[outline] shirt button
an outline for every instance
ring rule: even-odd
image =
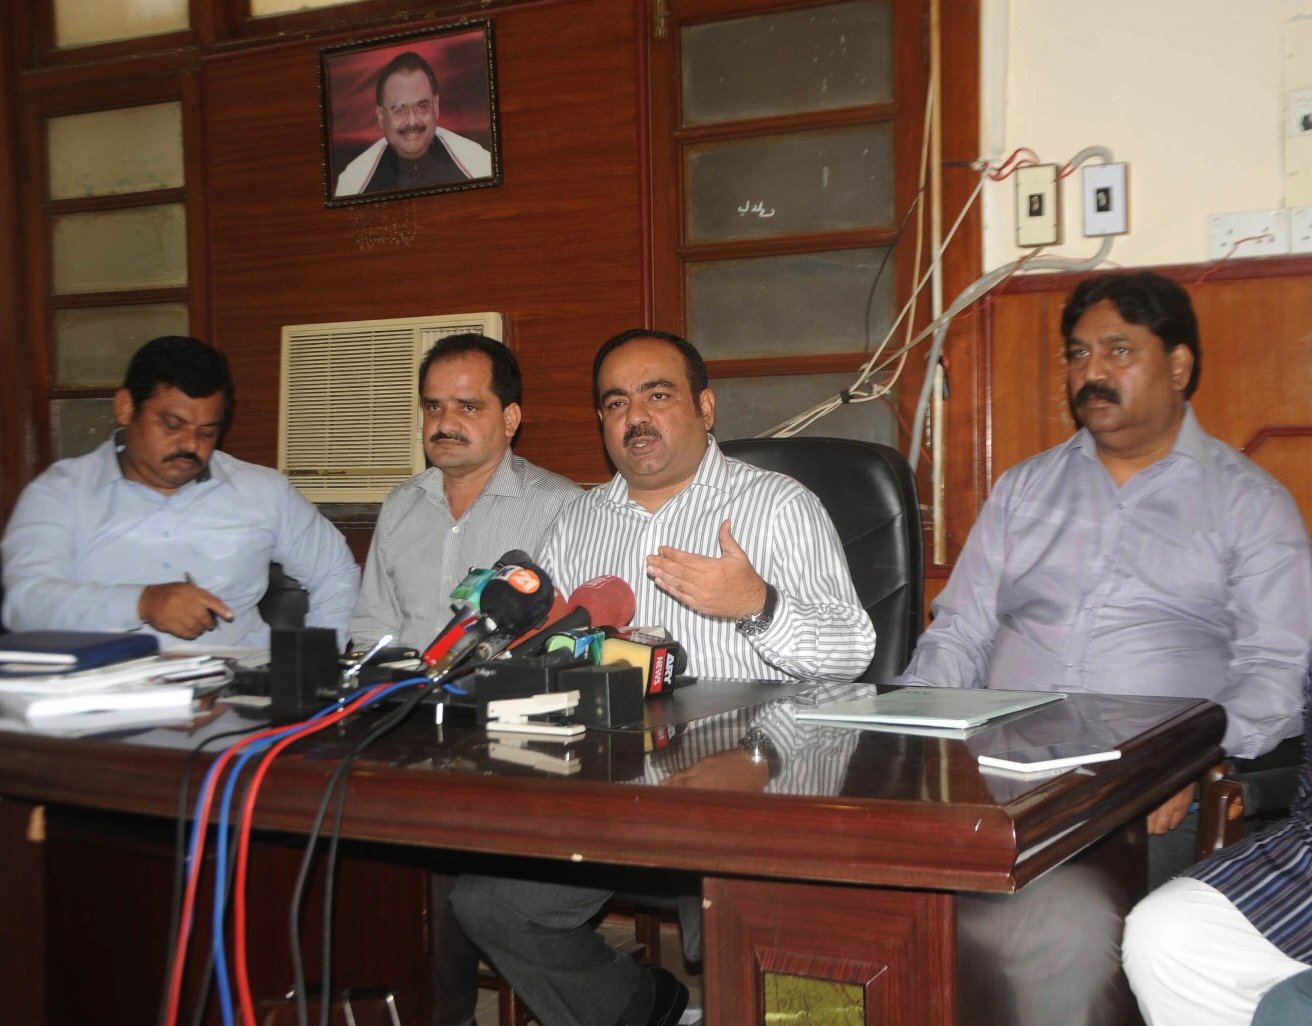
[[[452,534],[456,534],[460,533],[460,527],[457,525],[452,528]]]

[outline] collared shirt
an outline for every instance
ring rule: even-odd
[[[1083,429],[1066,443],[1011,468],[999,480],[983,509],[905,674],[896,683],[1194,697],[1217,701],[1229,716],[1223,746],[1232,756],[1253,756],[1300,732],[1303,682],[1312,642],[1312,569],[1307,532],[1292,497],[1271,475],[1202,430],[1188,406],[1172,452],[1117,487],[1098,458],[1093,437]]]
[[[688,673],[709,677],[761,679],[816,678],[851,680],[867,669],[876,643],[871,621],[859,602],[833,525],[816,496],[791,478],[724,457],[708,435],[708,449],[690,484],[653,514],[631,498],[622,475],[590,491],[562,513],[546,539],[542,562],[558,588],[568,592],[584,581],[606,573],[621,577],[633,587],[637,601],[634,624],[666,627],[688,652]],[[771,627],[749,638],[737,631],[735,621],[699,614],[656,587],[646,574],[645,559],[664,545],[712,557],[721,556],[717,532],[725,519],[732,520],[732,533],[759,575],[776,588],[779,598]]]
[[[112,439],[89,454],[55,463],[23,489],[3,538],[4,622],[10,629],[152,630],[166,648],[182,640],[142,625],[137,604],[144,586],[190,579],[223,600],[235,612],[232,622],[221,621],[201,639],[217,646],[268,646],[269,632],[256,607],[267,587],[269,562],[278,561],[309,593],[308,625],[334,628],[343,640],[360,573],[341,534],[279,472],[214,451],[206,474],[166,495],[122,476]]]
[[[1188,870],[1186,874],[1214,887],[1227,897],[1276,947],[1292,958],[1312,965],[1312,716],[1305,726],[1305,761],[1299,794],[1288,820],[1221,851]],[[1312,677],[1308,686],[1312,697]]]
[[[541,539],[561,508],[579,496],[582,489],[564,477],[542,469],[507,451],[476,501],[459,519],[452,517],[444,489],[442,472],[431,467],[394,489],[382,506],[367,558],[360,594],[350,626],[354,645],[369,644],[385,633],[394,634],[396,643],[423,650],[451,617],[450,594],[472,567],[490,567],[503,552],[517,548],[535,555]]]

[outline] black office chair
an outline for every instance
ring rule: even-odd
[[[274,630],[295,630],[304,628],[309,604],[308,593],[296,579],[288,574],[279,562],[271,562],[269,566],[269,582],[265,593],[259,601],[257,607],[262,619]]]
[[[921,519],[914,477],[904,456],[890,447],[856,440],[824,437],[739,439],[719,444],[725,456],[793,477],[818,496],[836,526],[860,602],[870,616],[877,634],[875,656],[860,680],[881,685],[904,670],[923,626],[923,567]]]

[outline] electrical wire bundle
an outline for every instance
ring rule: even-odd
[[[344,697],[301,723],[224,734],[208,739],[193,751],[179,794],[178,848],[184,847],[191,768],[205,744],[237,737],[236,741],[216,758],[207,771],[192,805],[190,835],[176,869],[174,915],[170,930],[173,940],[159,1017],[161,1026],[178,1024],[187,954],[197,910],[200,871],[204,856],[211,812],[215,812],[214,837],[215,864],[209,960],[192,1021],[202,1021],[211,984],[216,992],[224,1026],[257,1026],[246,960],[246,886],[253,810],[262,784],[275,758],[289,747],[408,689],[410,694],[360,738],[330,776],[310,830],[292,898],[290,918],[294,986],[299,1024],[308,1026],[308,1007],[299,929],[301,903],[326,813],[335,792],[337,799],[328,859],[324,912],[324,995],[327,991],[330,961],[332,878],[346,794],[344,783],[349,767],[362,752],[401,723],[425,697],[444,684],[425,675],[378,686],[357,695]],[[255,765],[237,798],[244,771],[253,760]],[[321,1021],[327,1025],[331,1004],[323,1000]],[[231,960],[226,927],[231,912]]]

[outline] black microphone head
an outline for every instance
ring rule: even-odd
[[[504,568],[509,571],[489,581],[480,594],[481,615],[494,623],[496,633],[516,637],[543,624],[551,611],[555,590],[546,572],[534,564],[526,562]]]
[[[501,555],[494,564],[495,569],[500,569],[512,565],[534,565],[533,557],[524,550],[515,549],[509,550]]]

